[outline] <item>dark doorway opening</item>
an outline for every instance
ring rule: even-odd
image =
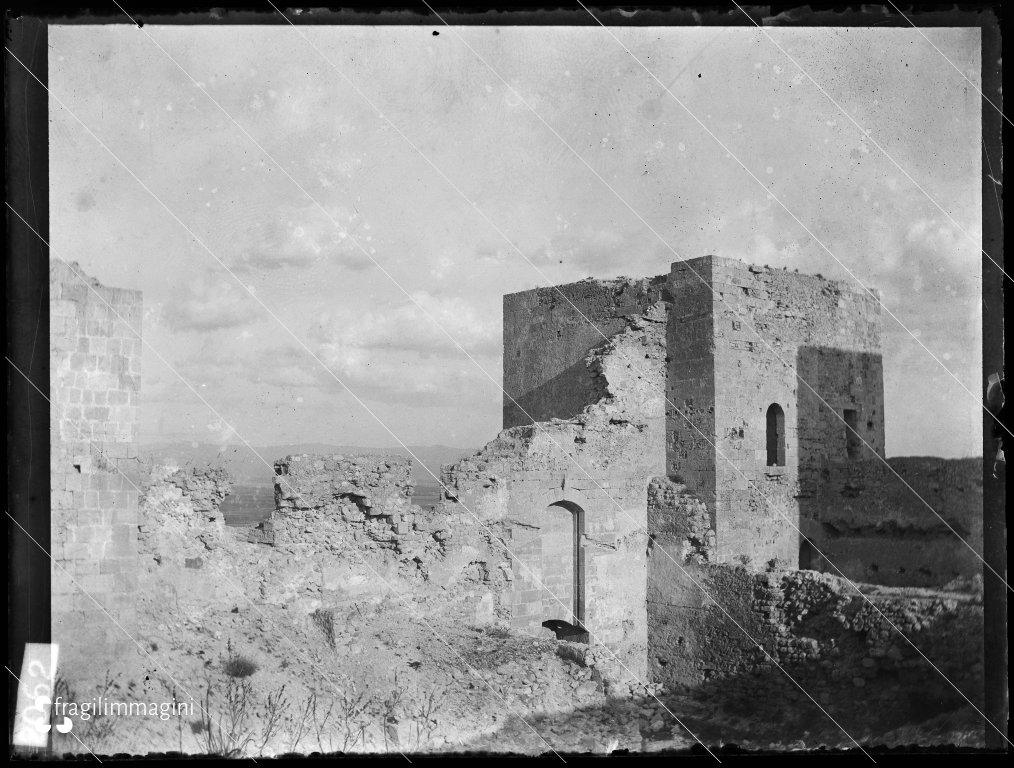
[[[818,555],[814,546],[808,539],[802,538],[800,545],[799,562],[799,570],[817,570],[816,565]]]
[[[557,627],[569,636],[565,639],[587,642],[587,634],[584,627],[585,617],[585,574],[584,549],[581,543],[584,533],[584,510],[574,502],[562,501],[551,505],[545,510],[546,524],[543,528],[543,605],[546,622],[544,626],[553,623],[552,629],[560,636]],[[580,633],[586,635],[582,641],[579,637]]]

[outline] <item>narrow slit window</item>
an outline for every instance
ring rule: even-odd
[[[849,459],[854,459],[859,458],[861,449],[861,439],[859,435],[859,418],[858,411],[853,409],[844,409],[846,451]]]
[[[774,403],[769,406],[767,413],[766,443],[767,461],[767,466],[785,466],[785,433],[784,412],[780,405]]]

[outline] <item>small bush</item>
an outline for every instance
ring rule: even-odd
[[[511,637],[511,633],[508,629],[494,625],[487,625],[484,629],[485,634],[490,637],[501,639],[506,639]]]
[[[226,675],[232,678],[244,678],[252,676],[258,669],[258,665],[252,660],[241,655],[233,655],[224,663],[223,670]]]
[[[312,615],[312,620],[321,632],[330,648],[336,650],[336,635],[334,623],[334,611],[318,608]]]

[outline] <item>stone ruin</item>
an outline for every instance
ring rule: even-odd
[[[704,654],[705,638],[685,635],[671,648],[666,630],[675,615],[692,616],[705,598],[690,574],[672,565],[742,568],[746,572],[782,571],[795,580],[798,569],[832,571],[818,549],[849,579],[895,586],[936,587],[976,578],[980,562],[906,486],[910,485],[980,552],[982,490],[978,462],[920,458],[884,460],[884,407],[879,304],[869,292],[849,284],[710,256],[673,264],[670,274],[646,279],[589,280],[509,295],[504,298],[504,431],[477,454],[443,470],[449,498],[479,518],[506,526],[512,560],[511,627],[536,633],[544,620],[560,619],[586,627],[592,635],[652,667],[657,677],[668,654]],[[735,609],[747,609],[744,595],[722,593]]]
[[[54,640],[100,635],[122,645],[116,629],[59,573],[64,570],[128,628],[138,590],[169,590],[178,605],[231,606],[224,582],[239,573],[249,599],[291,607],[300,614],[362,600],[389,601],[402,609],[546,636],[545,621],[559,619],[589,631],[588,659],[608,648],[638,677],[696,689],[734,679],[747,699],[771,684],[772,660],[791,665],[824,695],[844,684],[859,692],[876,672],[904,679],[920,661],[856,592],[817,553],[818,549],[870,598],[976,698],[981,669],[960,665],[981,652],[981,598],[974,592],[940,592],[941,588],[975,581],[979,561],[904,484],[910,485],[980,552],[982,491],[978,460],[884,459],[884,407],[879,305],[867,292],[848,284],[709,256],[673,264],[670,274],[646,279],[589,280],[504,297],[504,430],[477,453],[443,469],[444,501],[429,511],[413,505],[410,463],[395,456],[290,456],[275,462],[276,509],[270,521],[239,536],[224,528],[217,509],[228,488],[224,477],[179,473],[147,479],[141,517],[127,470],[136,457],[140,294],[95,286],[104,302],[55,266],[52,293]]]

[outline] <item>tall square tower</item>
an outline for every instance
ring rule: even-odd
[[[668,285],[673,301],[667,333],[669,355],[667,385],[667,472],[692,488],[707,504],[716,533],[718,561],[763,563],[775,557],[794,565],[805,564],[807,544],[798,531],[812,524],[801,516],[801,500],[815,493],[836,465],[873,460],[884,455],[883,379],[878,298],[850,283],[744,264],[736,260],[708,256],[672,264]]]

